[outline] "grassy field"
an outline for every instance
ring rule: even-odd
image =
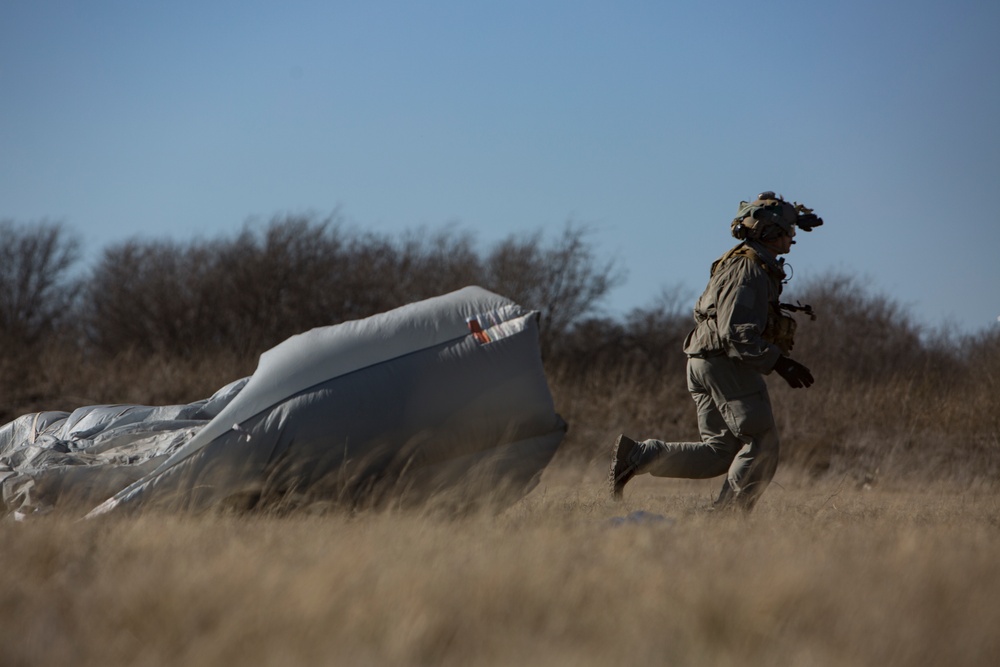
[[[797,282],[784,300],[812,304],[819,320],[801,318],[794,353],[818,379],[807,392],[770,382],[784,463],[752,517],[705,513],[720,483],[638,478],[618,506],[606,498],[604,461],[617,433],[679,441],[698,439],[695,407],[688,394],[682,342],[692,323],[680,288],[616,320],[597,309],[623,275],[572,225],[549,243],[539,232],[481,249],[464,232],[416,233],[394,238],[350,230],[335,217],[286,216],[228,238],[172,242],[132,240],[106,248],[93,268],[78,271],[79,242],[58,225],[0,223],[8,253],[0,277],[0,424],[27,413],[102,404],[172,405],[192,402],[253,371],[262,352],[293,334],[375,313],[475,283],[541,312],[543,360],[557,410],[571,426],[557,458],[533,493],[500,514],[449,515],[441,506],[318,513],[111,516],[88,522],[54,515],[0,524],[0,667],[28,665],[595,665],[1000,665],[1000,328],[967,334],[921,328],[895,300],[870,290],[861,277],[832,273]],[[619,525],[612,520],[640,510],[663,519]]]
[[[809,482],[804,474],[782,468],[752,517],[705,513],[718,483],[636,478],[621,505],[606,500],[602,468],[556,464],[533,493],[502,513],[453,517],[431,508],[274,516],[143,516],[81,521],[52,517],[0,525],[1,665],[602,665],[1000,665],[1000,505],[995,488],[943,484],[932,488],[893,487],[891,479],[866,489],[846,478]],[[616,526],[613,518],[646,511],[665,518]]]

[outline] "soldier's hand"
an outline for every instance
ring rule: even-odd
[[[808,388],[813,384],[814,378],[808,368],[802,364],[786,356],[780,356],[775,364],[774,369],[792,388]]]

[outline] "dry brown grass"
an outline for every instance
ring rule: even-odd
[[[1000,662],[1000,509],[995,488],[943,484],[935,488],[860,488],[844,479],[810,484],[803,475],[783,469],[751,518],[704,513],[717,483],[638,478],[627,490],[624,506],[605,500],[603,470],[556,463],[535,492],[502,514],[453,517],[432,509],[280,516],[146,516],[77,522],[52,517],[22,524],[0,523],[1,665],[293,665],[348,664],[398,665],[621,664],[745,665],[992,665]],[[639,509],[667,516],[669,521],[613,527],[608,520]]]
[[[552,245],[538,248],[538,237],[510,241],[481,257],[466,236],[411,237],[409,241],[337,232],[328,222],[290,219],[218,243],[112,248],[84,284],[69,282],[64,265],[23,246],[21,265],[55,290],[28,300],[49,307],[29,329],[0,307],[0,418],[107,402],[161,405],[199,400],[254,369],[258,353],[290,333],[378,311],[478,280],[546,314],[546,369],[558,411],[570,424],[569,436],[538,490],[500,515],[471,512],[457,518],[438,508],[243,515],[147,515],[81,521],[51,515],[26,523],[0,522],[0,667],[27,665],[580,665],[1000,665],[1000,412],[1000,333],[954,338],[925,338],[896,304],[849,278],[821,277],[801,293],[822,315],[816,324],[805,320],[795,354],[813,370],[818,383],[806,393],[771,382],[784,464],[752,517],[703,513],[720,483],[639,478],[629,486],[624,506],[606,501],[603,476],[608,446],[617,433],[686,441],[697,437],[695,410],[685,385],[681,347],[691,316],[669,299],[618,321],[584,318],[616,277],[612,264],[600,264],[572,227]],[[610,519],[638,509],[666,516],[666,521],[613,527]],[[206,252],[225,269],[215,279],[184,267],[208,267]],[[63,307],[80,290],[87,296],[75,311]]]

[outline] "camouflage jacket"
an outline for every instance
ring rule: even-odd
[[[724,354],[747,365],[763,374],[770,373],[782,351],[778,346],[764,339],[763,334],[768,323],[769,305],[778,302],[785,275],[780,261],[762,245],[754,241],[746,241],[733,248],[713,264],[711,280],[694,307],[695,329],[689,333],[684,344],[684,352],[691,357],[710,357]],[[755,252],[760,261],[752,256],[748,249]]]

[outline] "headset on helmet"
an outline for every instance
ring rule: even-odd
[[[814,214],[812,210],[797,202],[789,203],[772,191],[766,191],[759,194],[753,202],[741,201],[737,215],[731,223],[732,236],[740,240],[769,240],[785,234],[793,237],[796,227],[807,232],[823,224],[823,220]]]

